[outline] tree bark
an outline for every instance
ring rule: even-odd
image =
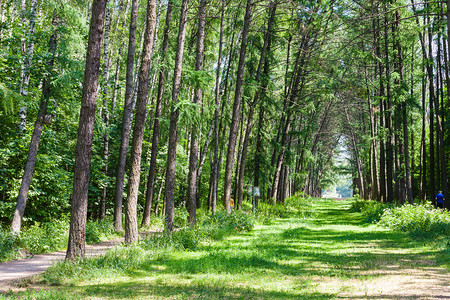
[[[162,104],[166,71],[165,67],[160,67],[158,79],[158,89],[155,109],[152,139],[152,143],[150,163],[147,185],[146,198],[142,223],[142,227],[149,226],[150,223],[151,209],[153,203],[153,199],[157,162],[158,148],[160,129],[160,120],[162,108]],[[165,55],[167,52],[169,41],[169,34],[173,5],[173,1],[169,1],[167,9],[163,37],[163,43],[159,54],[162,56],[162,65],[165,65],[166,59]]]
[[[46,119],[48,102],[51,92],[51,81],[53,74],[53,70],[52,70],[54,63],[57,44],[57,34],[56,29],[59,21],[56,10],[54,10],[52,23],[53,31],[49,41],[49,55],[50,59],[47,63],[47,74],[49,74],[44,80],[41,99],[39,109],[30,143],[29,150],[20,188],[11,226],[11,230],[14,235],[20,232],[22,222],[32,178],[35,168],[36,160],[41,136]]]
[[[183,0],[182,2],[178,36],[177,41],[177,47],[175,59],[174,74],[171,107],[168,150],[166,171],[165,194],[166,203],[165,208],[165,213],[166,221],[165,228],[168,233],[173,232],[174,212],[174,206],[175,178],[177,136],[179,110],[175,107],[178,102],[180,91],[182,68],[182,62],[184,50],[186,25],[187,20],[188,0]]]
[[[114,214],[114,221],[115,231],[118,232],[123,230],[122,225],[122,215],[123,195],[124,181],[126,165],[126,160],[129,144],[132,121],[133,111],[132,96],[133,98],[133,87],[134,63],[136,47],[136,32],[137,22],[138,0],[132,0],[131,15],[129,31],[129,36],[127,60],[126,81],[125,96],[123,116],[122,126],[121,143],[119,152],[119,156],[116,174],[115,199]]]
[[[189,215],[188,221],[192,227],[196,225],[196,215],[197,181],[197,173],[199,138],[198,129],[193,125],[191,132],[191,140],[189,166],[188,183],[187,202],[186,204]],[[197,37],[196,59],[195,64],[195,71],[201,71],[203,68],[203,58],[205,34],[206,8],[207,0],[200,0],[199,9],[198,16],[199,14]],[[202,94],[201,87],[196,87],[194,93],[193,103],[197,105],[201,102]]]
[[[125,243],[130,244],[138,241],[137,205],[140,180],[142,148],[147,115],[148,92],[149,84],[149,75],[152,59],[152,53],[154,38],[156,15],[156,0],[148,0],[147,5],[147,18],[141,64],[139,74],[139,81],[136,105],[135,120],[135,125],[133,131],[133,140],[132,145],[130,167],[129,186],[125,218]]]
[[[76,151],[71,212],[71,217],[68,246],[66,257],[67,260],[74,260],[80,257],[84,257],[85,249],[88,193],[92,143],[95,115],[96,102],[98,91],[98,85],[99,71],[105,11],[107,0],[93,0],[88,43],[82,95]]]
[[[104,146],[103,149],[103,172],[105,177],[109,176],[108,175],[109,145],[109,123],[110,113],[108,105],[109,77],[110,68],[109,59],[110,61],[109,52],[109,44],[110,22],[111,24],[110,15],[110,9],[107,9],[105,19],[104,42],[103,50],[104,50],[103,58],[104,68],[104,85],[102,91],[103,102],[102,113],[103,120],[106,130],[106,131],[103,137]],[[99,219],[102,220],[106,217],[106,200],[108,187],[106,184],[102,189],[102,195],[100,205]]]
[[[394,200],[394,189],[393,185],[394,175],[394,160],[393,137],[393,132],[391,110],[391,98],[390,75],[389,48],[388,41],[388,27],[387,29],[388,20],[386,11],[386,7],[384,7],[385,19],[384,17],[385,23],[384,45],[385,49],[385,64],[386,88],[385,115],[385,125],[388,130],[388,134],[387,138],[386,147],[387,154],[386,165],[387,167],[386,173],[387,202],[392,203]]]
[[[238,67],[236,78],[236,86],[232,117],[229,136],[225,172],[224,186],[223,205],[227,213],[231,212],[230,204],[232,173],[235,157],[236,140],[239,122],[239,116],[242,94],[243,78],[244,72],[246,51],[252,11],[252,0],[247,0],[247,3],[244,23]]]

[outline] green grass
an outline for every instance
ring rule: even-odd
[[[390,274],[393,268],[397,270],[420,269],[443,266],[442,272],[449,268],[449,250],[412,240],[406,233],[392,231],[373,224],[366,223],[361,213],[350,211],[351,201],[316,200],[313,204],[313,218],[292,218],[277,219],[270,224],[256,226],[253,231],[237,233],[217,241],[205,240],[192,250],[172,248],[155,248],[143,246],[121,247],[111,251],[103,258],[89,259],[76,264],[65,264],[50,271],[42,277],[49,283],[31,284],[30,288],[43,290],[22,292],[10,295],[25,299],[194,299],[332,299],[343,293],[358,292],[367,284]]]

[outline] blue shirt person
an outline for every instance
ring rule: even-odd
[[[442,208],[444,207],[443,203],[445,199],[444,196],[440,190],[438,194],[437,193],[435,200],[436,198],[436,204],[437,208]]]

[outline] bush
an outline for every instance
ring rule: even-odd
[[[109,218],[101,221],[91,221],[87,222],[86,227],[86,244],[95,244],[101,242],[102,240],[106,240],[116,236],[113,222]]]
[[[356,201],[353,202],[350,211],[357,212],[361,212],[364,217],[365,215],[365,221],[371,223],[375,223],[379,222],[385,210],[385,209],[395,207],[395,204],[383,203],[378,201],[370,200],[362,200],[356,197]]]
[[[22,258],[27,254],[36,254],[47,253],[60,250],[66,248],[68,243],[69,222],[68,218],[57,220],[52,222],[42,223],[37,222],[27,228],[22,228],[20,234],[16,235],[12,235],[9,230],[0,230],[0,261],[5,261],[15,259]],[[88,221],[86,225],[86,243],[90,244],[99,243],[100,241],[110,239],[117,236],[114,230],[112,220],[105,220],[103,221]]]
[[[263,223],[268,223],[272,222],[274,218],[282,218],[293,217],[302,218],[312,215],[312,203],[313,199],[308,196],[304,196],[299,194],[297,194],[286,199],[284,204],[280,203],[274,204],[264,202],[260,202],[257,210],[256,215],[259,221]]]
[[[203,222],[202,226],[209,226],[214,225],[225,228],[231,231],[251,231],[255,225],[255,221],[253,215],[239,211],[232,211],[229,215],[225,212],[219,212],[214,215],[212,215],[207,219]]]
[[[69,219],[62,219],[60,220],[56,220],[50,223],[45,223],[41,224],[37,222],[33,225],[26,229],[22,230],[20,237],[22,247],[33,254],[47,253],[63,249],[67,246],[68,241]]]
[[[21,258],[21,253],[20,240],[18,236],[17,235],[13,235],[9,230],[4,229],[0,229],[0,262]]]
[[[410,205],[408,204],[403,206],[394,208],[389,208],[385,210],[380,222],[381,225],[397,230],[407,232],[416,237],[430,237],[434,238],[440,236],[449,238],[450,232],[450,213],[447,211],[435,209],[429,205]]]

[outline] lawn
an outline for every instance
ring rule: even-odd
[[[9,294],[24,299],[199,299],[323,299],[390,296],[394,298],[405,295],[413,298],[428,292],[428,279],[436,286],[444,288],[448,282],[448,252],[433,246],[429,243],[414,241],[406,234],[389,230],[373,224],[366,224],[361,214],[349,212],[350,200],[318,200],[313,203],[314,214],[308,218],[298,219],[292,218],[278,219],[270,224],[256,226],[253,231],[229,236],[219,241],[201,244],[197,249],[189,251],[147,251],[140,248],[120,250],[110,256],[119,267],[115,268],[102,268],[100,264],[86,261],[76,267],[81,269],[75,273],[54,273],[49,276],[60,277],[57,285],[45,284],[37,280],[29,284],[28,290]],[[133,265],[121,268],[121,264],[126,264],[127,257],[133,257]],[[412,281],[414,288],[407,288]]]

